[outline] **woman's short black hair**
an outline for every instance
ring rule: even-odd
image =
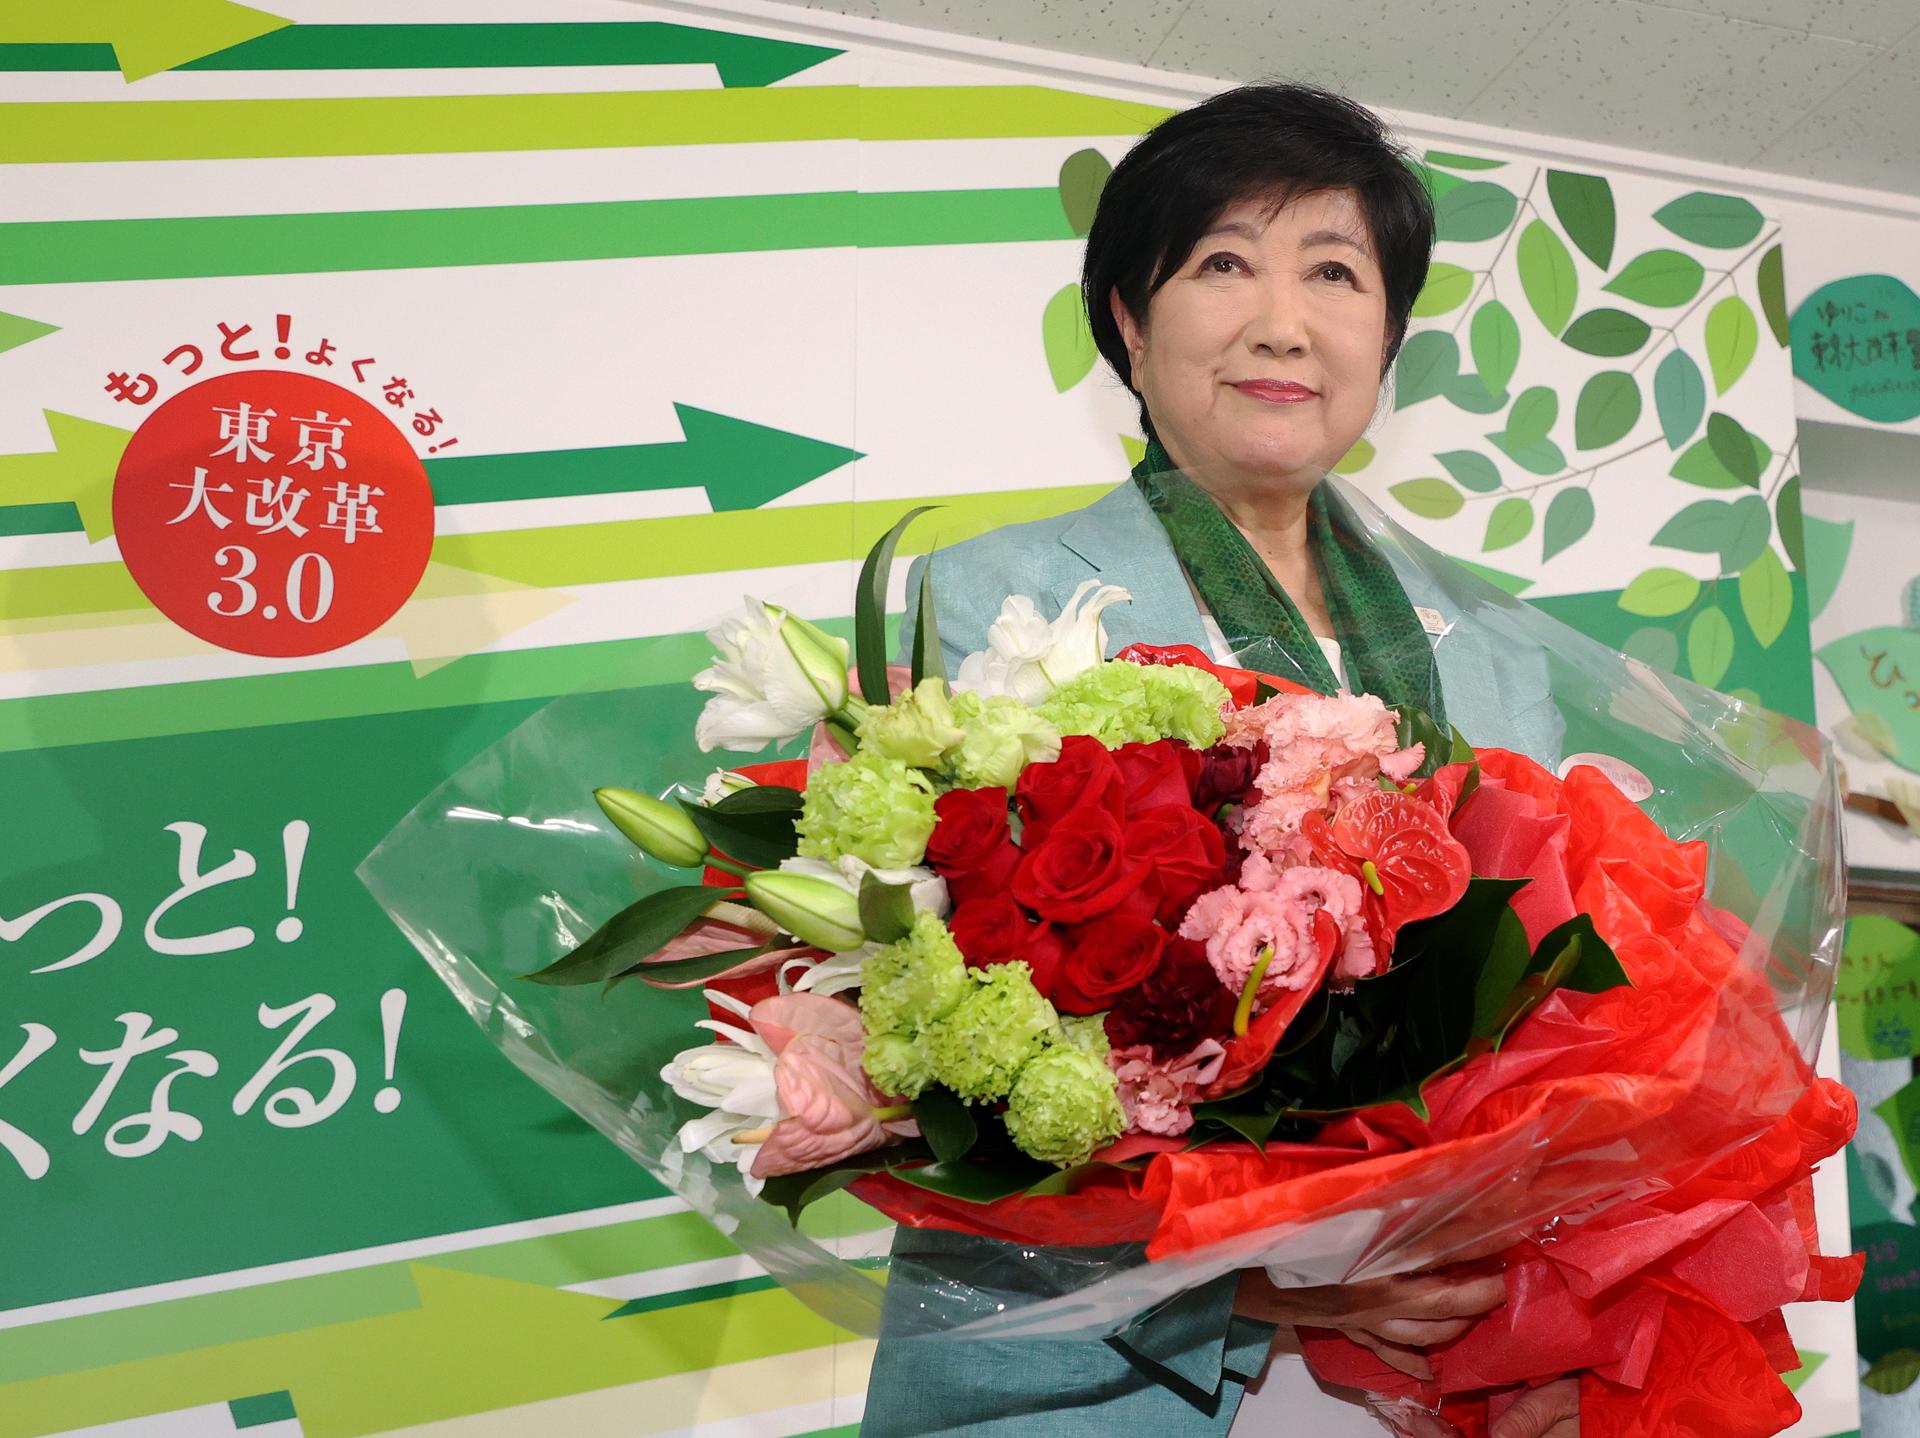
[[[1355,191],[1383,275],[1387,310],[1386,372],[1401,347],[1414,301],[1425,283],[1436,231],[1432,201],[1408,154],[1373,112],[1348,98],[1308,84],[1278,83],[1243,86],[1223,93],[1161,121],[1126,154],[1105,183],[1086,242],[1081,288],[1096,346],[1123,383],[1137,395],[1146,433],[1155,434],[1143,399],[1132,382],[1130,357],[1106,297],[1116,289],[1129,312],[1143,323],[1151,296],[1172,276],[1218,217],[1237,202],[1261,198],[1277,210],[1302,195],[1342,189]]]

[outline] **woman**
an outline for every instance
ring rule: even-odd
[[[1128,589],[1133,599],[1106,612],[1109,653],[1129,643],[1192,644],[1328,692],[1343,684],[1443,716],[1476,740],[1556,759],[1558,723],[1542,676],[1473,633],[1449,634],[1449,597],[1368,534],[1351,507],[1320,483],[1371,422],[1429,264],[1435,225],[1428,195],[1371,113],[1340,96],[1286,84],[1236,89],[1166,120],[1125,156],[1108,181],[1087,241],[1082,286],[1098,349],[1138,400],[1149,447],[1132,480],[1080,512],[1002,529],[942,551],[932,573],[937,616],[950,665],[979,648],[1006,595],[1026,594],[1051,613],[1091,574]],[[1257,1273],[1199,1288],[1105,1341],[959,1343],[882,1338],[874,1368],[862,1434],[1103,1434],[1378,1434],[1378,1426],[1357,1404],[1314,1388],[1294,1360],[1268,1360],[1290,1326],[1339,1327],[1400,1369],[1425,1373],[1423,1349],[1448,1341],[1505,1298],[1497,1273],[1400,1277],[1341,1287],[1277,1290]],[[887,1299],[889,1331],[906,1332],[913,1310],[940,1303],[946,1275],[975,1286],[1021,1267],[1009,1245],[929,1231],[901,1230]],[[1574,1438],[1578,1386],[1563,1379],[1506,1413],[1493,1438]],[[909,576],[908,595],[918,594],[923,559]]]

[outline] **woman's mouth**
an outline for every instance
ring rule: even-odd
[[[1251,380],[1233,383],[1232,387],[1244,394],[1271,403],[1299,403],[1318,398],[1317,392],[1299,383],[1264,380]]]

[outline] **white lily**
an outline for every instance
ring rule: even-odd
[[[712,694],[697,721],[695,738],[704,752],[720,747],[749,752],[795,737],[847,706],[849,645],[780,607],[748,598],[741,609],[707,633],[717,652],[714,664],[694,677],[693,687]]]
[[[756,786],[754,781],[743,774],[727,768],[719,768],[706,777],[702,792],[702,802],[709,806],[716,805],[723,799],[740,790]]]
[[[798,957],[783,962],[776,974],[780,992],[808,992],[830,997],[860,986],[865,959],[882,946],[870,942],[859,949],[831,955],[820,960]]]
[[[987,696],[1009,695],[1030,706],[1044,702],[1060,685],[1105,661],[1107,639],[1101,615],[1111,604],[1132,599],[1128,590],[1088,578],[1077,587],[1058,616],[1050,624],[1041,620],[1031,598],[1016,595],[1008,597],[997,620],[988,628],[988,649],[968,656],[961,665],[953,686]]]
[[[797,873],[828,880],[841,886],[857,898],[865,875],[871,871],[882,883],[911,885],[910,896],[915,911],[927,911],[943,919],[951,909],[946,880],[930,868],[922,866],[894,869],[875,869],[858,857],[847,855],[833,860],[792,856],[778,865],[780,871]]]
[[[761,1144],[734,1142],[736,1135],[768,1127],[783,1116],[774,1081],[775,1054],[750,1025],[736,1026],[709,1019],[696,1025],[714,1032],[727,1041],[681,1051],[661,1071],[662,1078],[681,1097],[713,1109],[712,1114],[686,1122],[678,1134],[680,1148],[687,1152],[702,1151],[714,1162],[736,1164],[749,1190],[757,1195],[763,1182],[750,1173]],[[746,1019],[750,1006],[717,990],[706,990],[708,1001]]]

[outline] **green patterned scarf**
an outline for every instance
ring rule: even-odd
[[[1343,687],[1299,611],[1246,538],[1206,492],[1182,473],[1157,441],[1151,441],[1131,476],[1165,527],[1177,555],[1205,605],[1232,642],[1247,636],[1271,636],[1280,655],[1259,654],[1256,666],[1325,694]],[[1390,705],[1407,704],[1425,712],[1446,732],[1441,685],[1430,642],[1393,568],[1372,544],[1348,504],[1324,483],[1313,490],[1308,507],[1309,544],[1330,615],[1356,690],[1378,695]]]

